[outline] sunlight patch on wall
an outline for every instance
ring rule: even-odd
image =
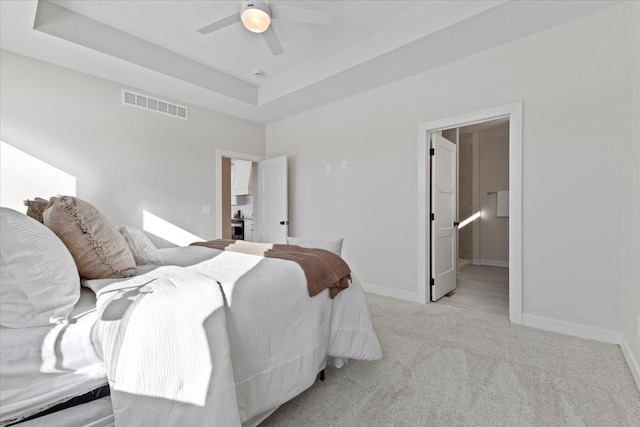
[[[76,196],[76,181],[75,177],[52,166],[0,140],[0,205],[11,208],[20,212],[25,212],[26,208],[22,201],[26,199],[32,199],[36,197],[49,198],[58,194]]]
[[[481,217],[481,213],[480,211],[476,212],[476,213],[464,220],[459,224],[459,229],[461,229],[470,223],[477,219]]]
[[[169,242],[181,246],[187,246],[192,243],[198,241],[204,241],[205,239],[201,238],[143,209],[143,229],[148,232]]]

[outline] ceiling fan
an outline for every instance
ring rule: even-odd
[[[278,4],[272,4],[267,0],[257,0],[253,1],[244,1],[239,12],[234,13],[207,25],[197,30],[201,34],[206,35],[231,25],[241,22],[248,31],[261,34],[273,54],[277,56],[284,52],[283,48],[271,22],[272,19],[280,19],[309,24],[322,25],[331,25],[332,18],[330,14],[325,12],[309,9],[286,6]]]

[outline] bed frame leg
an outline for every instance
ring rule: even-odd
[[[320,381],[324,381],[325,379],[325,371],[324,369],[320,371],[319,376],[318,376]]]

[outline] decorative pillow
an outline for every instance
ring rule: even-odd
[[[50,201],[39,197],[37,197],[33,200],[24,200],[24,205],[27,206],[27,210],[26,215],[27,215],[43,224],[43,213]]]
[[[86,278],[93,279],[116,277],[128,277],[135,274],[135,262],[131,252],[126,242],[115,226],[91,204],[78,198],[69,196],[53,197],[43,214],[44,224],[52,230],[68,248],[75,261],[81,276]]]
[[[317,240],[300,238],[287,236],[287,243],[290,244],[308,248],[315,248],[324,249],[334,253],[339,256],[341,256],[341,251],[343,242],[343,238],[332,240]]]
[[[121,225],[118,230],[128,244],[137,266],[152,264],[162,264],[163,260],[157,249],[143,231],[134,227],[126,225]]]
[[[80,296],[80,281],[77,268],[71,255],[65,246],[53,232],[32,218],[11,209],[2,207],[0,211],[1,240],[0,247],[0,324],[5,327],[16,328],[46,325],[58,318],[68,317]]]

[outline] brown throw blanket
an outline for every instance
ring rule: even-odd
[[[349,267],[342,258],[331,252],[321,249],[305,248],[294,245],[258,243],[237,240],[219,239],[205,242],[195,242],[190,245],[203,246],[216,249],[251,254],[271,258],[275,258],[293,261],[299,264],[303,271],[307,280],[308,292],[311,297],[329,288],[330,298],[334,298],[339,292],[348,287],[351,272]]]

